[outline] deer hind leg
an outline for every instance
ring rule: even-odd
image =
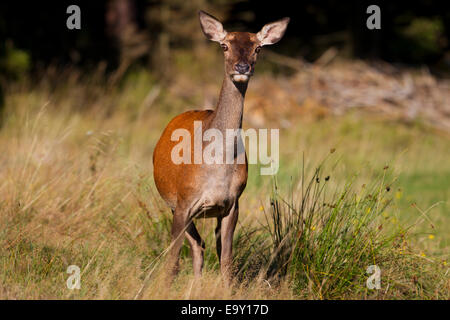
[[[178,273],[179,269],[179,259],[181,248],[183,244],[184,240],[185,232],[187,228],[188,216],[187,211],[181,209],[177,206],[174,211],[172,227],[171,233],[172,237],[172,241],[171,246],[169,253],[169,261],[168,269],[171,273],[171,276],[174,277]]]
[[[228,282],[231,280],[232,270],[232,249],[233,237],[238,218],[239,211],[238,206],[237,200],[229,212],[229,214],[222,219],[220,230],[221,243],[220,262],[221,268],[221,272],[226,281]]]
[[[197,230],[195,226],[193,221],[191,221],[188,226],[186,232],[186,238],[188,239],[191,249],[193,264],[193,268],[195,277],[198,278],[201,276],[204,260],[204,254],[205,244]]]

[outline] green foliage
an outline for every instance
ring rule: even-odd
[[[11,43],[6,46],[6,52],[4,56],[0,58],[0,70],[4,70],[6,74],[14,78],[18,78],[24,75],[30,68],[31,59],[30,55],[27,51],[23,50],[13,47]]]
[[[414,49],[410,53],[412,59],[419,61],[424,60],[427,56],[436,55],[440,53],[442,49],[442,41],[444,30],[442,20],[438,18],[428,18],[416,17],[411,22],[402,32],[405,37],[414,44]]]

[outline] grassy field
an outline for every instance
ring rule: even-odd
[[[204,105],[205,88],[183,91],[156,83],[148,73],[141,72],[129,77],[116,87],[77,79],[73,74],[61,75],[61,84],[56,87],[44,81],[36,85],[24,84],[7,87],[4,118],[0,135],[0,298],[101,299],[356,299],[450,299],[449,264],[450,218],[450,140],[448,135],[436,132],[418,123],[408,125],[366,113],[353,112],[340,117],[330,116],[317,120],[295,116],[280,132],[280,169],[276,177],[260,176],[257,165],[250,167],[248,186],[240,200],[240,217],[235,239],[236,283],[231,287],[225,287],[222,282],[215,253],[214,220],[198,220],[198,228],[206,242],[204,278],[194,281],[187,243],[182,250],[182,271],[172,286],[166,286],[162,270],[165,250],[170,244],[171,215],[155,189],[152,176],[152,152],[160,133],[171,117],[196,105]],[[378,265],[381,270],[381,290],[371,290],[366,287],[368,265]],[[78,265],[81,270],[81,289],[69,290],[66,285],[68,265]],[[220,82],[214,80],[210,86],[217,95]]]

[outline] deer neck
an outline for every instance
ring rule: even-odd
[[[225,75],[222,86],[217,106],[213,114],[213,119],[211,123],[211,127],[221,130],[223,132],[227,129],[238,129],[242,128],[242,123],[244,100],[248,82],[240,83],[233,82],[228,75]]]

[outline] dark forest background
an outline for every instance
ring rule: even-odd
[[[351,58],[380,59],[390,62],[414,65],[428,64],[433,70],[444,71],[449,67],[450,55],[449,50],[450,16],[449,3],[428,0],[394,1],[348,1],[326,0],[281,1],[197,0],[193,1],[173,0],[162,1],[154,0],[38,1],[20,1],[4,1],[0,3],[0,70],[4,77],[14,78],[23,73],[35,73],[49,66],[75,66],[85,69],[96,67],[100,62],[104,62],[107,70],[114,70],[123,65],[143,65],[158,69],[170,65],[170,53],[172,49],[202,46],[205,40],[198,26],[197,11],[203,9],[217,16],[229,30],[247,30],[256,32],[266,23],[288,15],[292,18],[286,35],[276,51],[291,57],[301,57],[307,60],[317,59],[326,49],[332,46],[339,49],[340,54]],[[81,30],[70,30],[66,29],[67,8],[72,3],[81,7]],[[366,29],[367,8],[372,3],[381,7],[381,30],[370,30]]]

